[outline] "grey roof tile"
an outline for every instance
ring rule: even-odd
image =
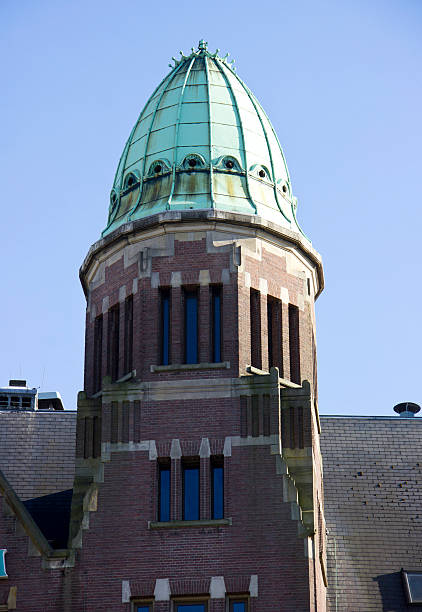
[[[75,452],[76,412],[68,411],[58,412],[22,412],[0,411],[0,468],[21,499],[25,500],[62,491],[73,487]]]
[[[393,610],[397,612],[407,611],[400,575],[401,568],[422,569],[422,511],[421,507],[422,485],[422,419],[347,417],[323,417],[322,422],[321,451],[323,456],[326,524],[329,531],[327,544],[329,589],[329,610],[338,609],[346,612],[368,612],[372,610]],[[418,605],[414,610],[422,610]]]

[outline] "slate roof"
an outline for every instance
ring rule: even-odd
[[[422,571],[422,418],[376,417],[339,417],[323,416],[321,420],[322,431],[321,442],[324,469],[325,515],[328,530],[327,547],[328,551],[329,611],[356,612],[389,611],[400,612],[410,610],[405,601],[400,572],[401,568]],[[422,606],[412,606],[412,610],[421,611]]]
[[[67,547],[72,497],[72,489],[67,490],[36,498],[29,499],[24,502],[25,506],[50,544],[55,549],[63,549]]]
[[[75,455],[76,412],[71,411],[25,412],[0,411],[0,468],[19,497],[23,500],[39,497],[65,490],[73,487]]]

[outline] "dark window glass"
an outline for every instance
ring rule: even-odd
[[[170,289],[162,289],[161,292],[161,365],[169,365],[170,361],[170,293]]]
[[[260,294],[258,291],[251,289],[250,294],[250,325],[251,347],[251,365],[260,369],[262,368],[261,353],[261,321],[260,298]]]
[[[253,395],[251,405],[252,403],[251,417],[252,415],[252,436],[254,437],[258,437],[260,432],[259,431],[259,398],[257,395]]]
[[[289,303],[289,343],[290,365],[290,380],[295,383],[299,384],[301,383],[300,364],[300,353],[299,330],[299,308]]]
[[[171,473],[170,468],[170,463],[163,463],[159,465],[159,508],[158,517],[159,521],[170,521],[170,477]]]
[[[111,442],[114,443],[118,442],[119,438],[119,432],[118,428],[119,422],[119,415],[118,402],[114,401],[111,404]]]
[[[246,396],[240,396],[240,429],[241,437],[247,437],[248,433],[248,400]]]
[[[149,605],[140,605],[142,606],[137,606],[136,609],[137,612],[150,612],[151,608]]]
[[[101,427],[100,420],[98,416],[94,416],[93,419],[93,457],[95,458],[101,456]]]
[[[247,602],[245,601],[232,601],[230,607],[230,612],[246,612],[247,610]]]
[[[408,603],[418,604],[422,603],[422,572],[415,572],[402,570],[402,574]]]
[[[116,305],[108,311],[108,370],[112,380],[113,381],[117,380],[119,376],[119,335],[120,313],[119,304]]]
[[[221,348],[222,340],[222,288],[219,286],[213,286],[211,295],[212,299],[212,310],[211,314],[212,318],[212,325],[211,329],[212,341],[212,361],[217,363],[222,361],[222,346]]]
[[[183,520],[199,520],[199,484],[200,480],[199,475],[199,461],[190,462],[183,465]]]
[[[198,293],[196,290],[192,291],[185,291],[184,293],[185,313],[185,363],[198,363]]]
[[[268,335],[268,349],[269,367],[278,367],[281,378],[283,374],[282,335],[282,305],[281,301],[268,295],[267,300],[267,313]]]
[[[133,297],[131,294],[125,301],[125,324],[124,347],[124,370],[126,374],[132,371],[133,363]]]
[[[32,402],[31,397],[22,396],[22,407],[25,408],[31,408],[31,404]]]
[[[269,367],[273,366],[274,355],[273,354],[274,350],[273,341],[273,304],[271,299],[267,295],[267,321],[268,343],[268,353]]]
[[[262,400],[263,398],[263,435],[265,436],[269,436],[271,431],[271,426],[270,403],[270,396],[268,395],[263,395]]]
[[[216,457],[212,459],[211,466],[212,506],[212,519],[222,519],[224,515],[224,475],[223,458]]]
[[[93,376],[94,392],[98,392],[101,388],[102,382],[102,349],[103,327],[103,316],[101,315],[96,318],[94,324],[94,369]]]
[[[83,419],[84,423],[84,458],[88,458],[90,455],[90,435],[92,432],[90,426],[90,421],[91,421],[90,417],[86,417]]]
[[[205,612],[205,604],[176,604],[176,608],[177,612]]]

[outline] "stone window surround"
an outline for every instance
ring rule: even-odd
[[[155,580],[154,592],[145,592],[151,588],[150,584],[143,584],[138,581],[122,580],[122,603],[131,603],[131,612],[136,612],[136,606],[144,604],[153,606],[155,602],[168,602],[168,609],[172,610],[174,601],[206,601],[212,610],[214,600],[225,600],[225,612],[230,612],[230,601],[243,600],[247,603],[247,611],[255,609],[255,603],[258,597],[258,575],[232,576],[217,576],[189,579],[189,593],[180,594],[180,585],[173,593],[173,578],[159,578]],[[232,587],[227,592],[226,583]]]

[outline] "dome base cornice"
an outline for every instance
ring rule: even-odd
[[[301,254],[316,270],[318,282],[318,287],[314,297],[317,298],[324,288],[324,276],[321,256],[301,234],[258,216],[226,212],[213,209],[203,210],[167,211],[127,223],[120,226],[113,232],[94,243],[89,250],[79,271],[80,278],[86,297],[88,293],[87,276],[92,265],[105,252],[117,251],[125,245],[134,242],[139,235],[152,229],[161,228],[164,233],[180,231],[181,227],[185,231],[202,231],[212,229],[228,231],[230,226],[244,227],[254,234],[269,235],[290,245],[298,250]]]

